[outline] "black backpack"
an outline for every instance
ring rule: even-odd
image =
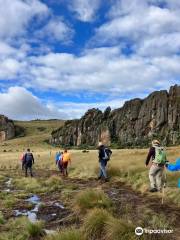
[[[26,153],[25,156],[25,163],[31,163],[33,161],[33,157],[32,153]]]
[[[104,148],[104,155],[103,159],[107,161],[109,161],[112,154],[112,152],[109,148],[105,147],[107,148]]]

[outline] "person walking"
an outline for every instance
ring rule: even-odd
[[[152,146],[149,150],[145,163],[146,167],[147,167],[151,159],[152,159],[152,164],[149,171],[150,188],[150,192],[154,192],[161,191],[163,183],[162,182],[163,177],[163,173],[165,166],[168,161],[167,160],[165,149],[161,146],[160,141],[156,140],[153,140],[152,142]]]
[[[28,174],[27,174],[28,172],[28,168],[29,170],[31,177],[33,177],[32,169],[32,165],[34,164],[34,157],[30,150],[31,149],[27,149],[27,151],[24,156],[24,160],[25,172],[25,176],[26,178]]]
[[[24,159],[25,153],[23,152],[20,157],[21,165],[22,170],[24,170]]]
[[[68,164],[70,163],[71,165],[71,158],[70,153],[66,150],[68,149],[65,149],[63,154],[62,158],[61,162],[62,160],[62,170],[63,176],[68,176]]]
[[[61,173],[63,173],[63,152],[60,152],[60,154],[57,162],[58,168]]]
[[[103,177],[105,181],[108,181],[108,178],[106,170],[107,163],[110,159],[112,152],[111,150],[103,145],[102,142],[99,142],[98,148],[99,154],[98,152],[99,164],[99,173],[98,180],[102,179]]]

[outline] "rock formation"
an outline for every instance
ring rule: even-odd
[[[81,119],[77,120],[66,121],[64,126],[52,132],[52,135],[50,141],[51,144],[71,146],[93,146],[97,145],[98,141],[101,141],[108,145],[114,145],[118,147],[145,146],[154,138],[159,138],[165,145],[171,145],[180,144],[180,86],[175,85],[170,88],[169,92],[165,90],[154,92],[144,99],[135,99],[125,102],[124,106],[118,109],[112,111],[109,107],[103,112],[98,109],[92,109],[87,111]]]
[[[3,115],[0,115],[0,142],[11,139],[12,138],[15,136],[15,127],[13,121],[8,119],[8,118]]]

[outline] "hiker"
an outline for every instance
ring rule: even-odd
[[[62,160],[63,156],[63,152],[60,152],[56,153],[56,165],[57,165],[60,172],[63,173],[63,164]]]
[[[107,163],[110,159],[112,152],[111,150],[103,145],[102,142],[99,142],[98,146],[99,154],[99,167],[100,167],[98,179],[99,180],[103,178],[104,178],[105,181],[108,181],[108,178],[106,170]]]
[[[149,150],[149,152],[147,156],[146,162],[145,163],[147,168],[151,158],[152,160],[152,164],[149,171],[150,188],[150,192],[154,192],[161,191],[162,187],[163,172],[166,164],[167,162],[166,153],[163,147],[161,146],[159,141],[157,140],[153,140],[152,142],[152,146]]]
[[[55,163],[57,166],[61,153],[60,152],[56,152],[55,159]]]
[[[68,176],[68,170],[67,172],[68,164],[69,162],[71,165],[71,158],[70,153],[66,150],[68,149],[65,149],[62,157],[62,170],[63,176]]]
[[[24,159],[25,153],[22,153],[20,157],[21,165],[22,170],[24,170]]]
[[[34,165],[34,159],[33,155],[30,150],[31,149],[27,149],[27,151],[24,156],[24,160],[25,172],[25,177],[27,177],[28,168],[31,176],[32,177],[33,177],[32,168],[33,163]]]

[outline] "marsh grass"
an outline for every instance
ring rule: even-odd
[[[28,221],[26,217],[22,217],[15,219],[11,219],[6,222],[3,226],[4,226],[4,231],[2,230],[1,229],[0,240],[19,240],[27,240],[28,238],[28,233],[26,229],[26,224],[27,226]]]
[[[109,219],[111,216],[107,210],[103,209],[92,209],[85,218],[83,226],[83,231],[87,239],[92,240],[101,239],[105,232],[105,229],[106,223]]]
[[[14,207],[18,200],[13,194],[5,192],[1,192],[0,195],[0,206],[2,206],[4,208],[10,208],[10,209]]]
[[[105,232],[106,238],[104,239],[113,240],[120,240],[118,239],[125,240],[131,240],[136,239],[134,232],[135,227],[131,224],[126,221],[121,219],[117,219],[113,217],[109,218],[108,219],[106,222],[105,228]]]
[[[112,205],[112,203],[111,199],[101,190],[87,189],[83,191],[79,193],[78,193],[75,199],[75,204],[77,208],[78,209],[83,212],[84,212],[88,209],[95,208],[104,208],[111,209]]]
[[[3,215],[1,211],[0,212],[0,224],[4,224],[5,222],[4,216]]]
[[[51,192],[59,190],[62,188],[62,183],[63,185],[62,178],[61,180],[60,176],[52,175],[54,176],[49,177],[44,183],[44,184],[48,189],[49,192]]]
[[[13,184],[14,182],[15,187],[21,190],[23,190],[28,193],[30,192],[31,193],[38,193],[45,192],[47,190],[44,185],[45,184],[42,184],[40,180],[38,180],[35,178],[28,178],[23,177],[19,178],[15,178]]]
[[[83,231],[87,239],[92,240],[100,239],[117,240],[127,240],[125,239],[131,240],[135,239],[135,236],[134,231],[135,227],[130,223],[126,220],[118,219],[112,216],[113,215],[106,210],[104,209],[98,209],[96,208],[92,210],[86,215],[82,229],[83,227]]]
[[[86,238],[85,238],[80,230],[72,228],[68,229],[67,229],[60,232],[56,234],[54,234],[50,236],[45,237],[45,239],[43,240],[86,240]]]
[[[34,223],[30,222],[28,222],[26,227],[27,229],[27,231],[30,237],[37,237],[42,236],[44,232],[43,229],[44,225],[42,221],[38,221]]]

